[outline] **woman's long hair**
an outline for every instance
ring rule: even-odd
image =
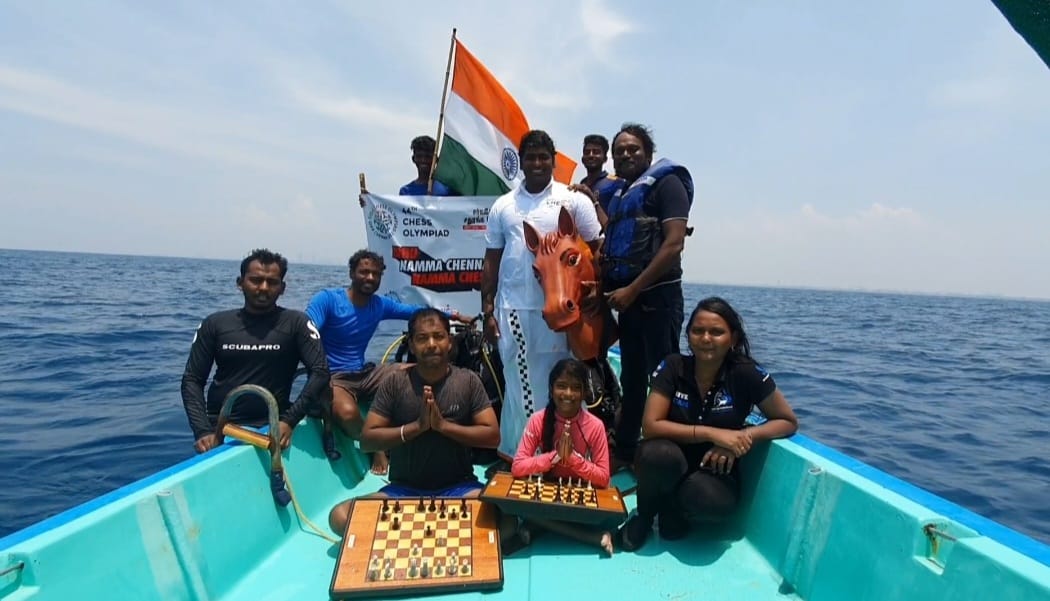
[[[554,449],[554,436],[556,409],[553,390],[555,381],[560,377],[564,375],[577,380],[580,384],[583,396],[583,403],[587,403],[587,368],[585,364],[575,359],[567,358],[558,361],[551,370],[549,377],[548,396],[548,403],[544,414],[541,441],[541,452],[549,452]]]

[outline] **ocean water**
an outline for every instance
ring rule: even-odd
[[[1050,509],[1044,498],[1050,484],[1050,302],[689,284],[686,288],[687,314],[699,299],[717,293],[741,311],[755,355],[771,372],[798,413],[804,434],[1035,538],[1050,543]],[[0,269],[7,299],[0,315],[0,472],[0,537],[192,456],[193,443],[179,395],[180,379],[196,325],[207,314],[243,303],[235,284],[238,262],[0,250]],[[293,259],[281,305],[302,309],[316,289],[346,284],[346,267],[296,264]],[[404,325],[387,321],[374,339],[369,356],[377,360]]]

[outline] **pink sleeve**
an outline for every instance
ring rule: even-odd
[[[550,470],[557,455],[555,450],[538,455],[534,454],[540,446],[542,434],[542,423],[544,410],[533,415],[528,421],[523,435],[512,463],[512,475],[516,478],[521,478],[538,473],[544,473]]]
[[[578,451],[574,452],[569,461],[568,466],[577,476],[587,479],[596,487],[603,488],[609,486],[610,476],[610,468],[608,443],[603,423],[597,418],[590,415],[591,419],[585,419],[583,424],[583,433],[587,442],[592,460],[588,462]]]

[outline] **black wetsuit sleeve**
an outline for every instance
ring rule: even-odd
[[[213,364],[215,354],[216,336],[211,320],[205,319],[198,327],[192,343],[190,353],[181,382],[181,394],[183,403],[195,440],[212,432],[213,427],[207,413],[204,389]]]
[[[296,339],[301,361],[308,371],[308,378],[297,400],[280,416],[280,420],[294,427],[305,415],[308,409],[317,404],[324,389],[329,385],[330,377],[325,355],[318,330],[304,314],[300,322],[296,327]]]

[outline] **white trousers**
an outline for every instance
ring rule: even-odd
[[[500,419],[501,440],[497,450],[503,455],[513,459],[529,418],[547,405],[549,398],[548,386],[550,372],[557,361],[571,356],[565,334],[552,331],[544,321],[540,310],[501,309],[497,315],[500,331],[498,347],[503,362],[506,385]]]

